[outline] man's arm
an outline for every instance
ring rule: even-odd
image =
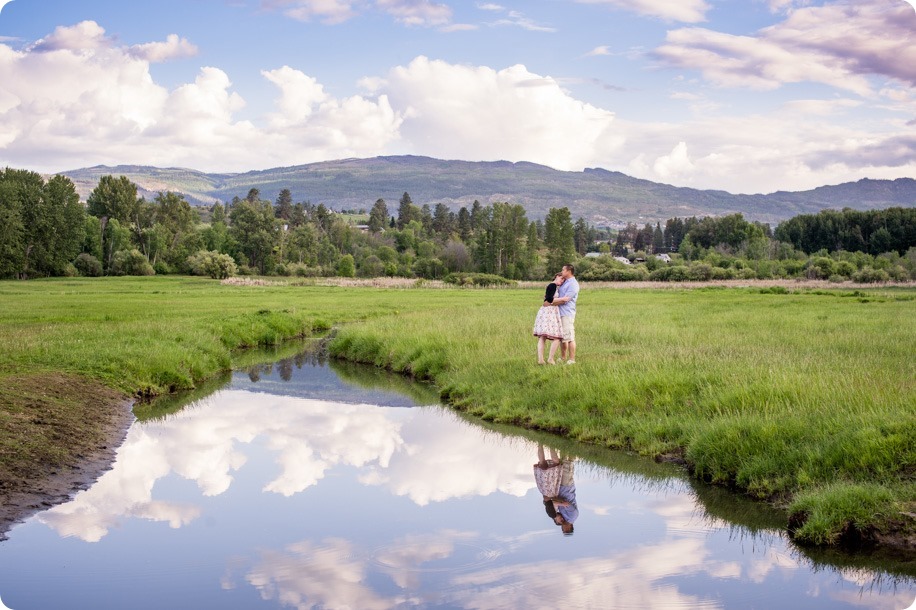
[[[571,300],[571,297],[567,296],[566,297],[554,298],[553,302],[551,303],[554,305],[561,305],[566,303]]]

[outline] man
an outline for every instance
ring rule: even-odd
[[[576,346],[574,325],[576,312],[576,302],[579,291],[579,285],[574,276],[575,272],[574,266],[570,264],[565,264],[562,269],[563,283],[558,289],[552,305],[558,306],[563,329],[563,342],[561,348],[561,358],[567,358],[567,364],[575,364]]]

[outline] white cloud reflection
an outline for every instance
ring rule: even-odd
[[[359,467],[361,483],[381,486],[422,506],[458,497],[482,496],[499,492],[521,497],[535,486],[530,471],[535,449],[514,447],[501,443],[482,449],[479,431],[466,424],[445,427],[434,425],[439,416],[419,410],[389,409],[371,405],[356,405],[233,390],[220,392],[166,419],[134,424],[119,452],[112,470],[104,474],[91,489],[77,495],[73,501],[45,512],[38,518],[65,536],[75,536],[94,543],[126,517],[168,522],[173,529],[189,523],[201,514],[200,507],[159,502],[152,497],[155,483],[173,474],[196,483],[203,496],[217,496],[230,488],[236,472],[247,463],[255,439],[264,443],[279,468],[279,475],[263,484],[262,490],[289,497],[319,483],[330,469],[340,465]]]
[[[253,587],[263,599],[286,607],[375,609],[440,605],[459,608],[541,607],[559,605],[572,608],[659,607],[720,608],[752,598],[729,598],[727,592],[764,599],[773,583],[786,583],[802,597],[856,604],[852,594],[867,587],[869,572],[843,574],[843,587],[829,571],[806,573],[806,564],[778,535],[753,541],[753,548],[723,542],[715,533],[729,530],[729,524],[704,513],[687,487],[634,491],[630,480],[618,486],[604,473],[593,482],[588,467],[576,475],[581,491],[589,489],[592,500],[580,498],[580,509],[590,515],[590,527],[568,540],[541,519],[488,533],[475,529],[443,529],[444,522],[411,521],[408,529],[376,530],[371,542],[327,534],[271,548],[243,546],[227,557],[221,583],[223,590]],[[336,466],[350,467],[361,481],[411,500],[414,506],[497,493],[521,498],[534,488],[531,470],[536,448],[530,441],[489,435],[452,414],[434,409],[400,409],[322,401],[227,389],[166,419],[134,424],[112,470],[72,501],[37,517],[62,535],[94,542],[128,519],[143,519],[181,527],[204,515],[203,504],[170,502],[157,498],[156,483],[173,475],[195,483],[201,497],[217,496],[229,490],[242,468],[249,464],[263,493],[290,496],[319,484]],[[892,607],[900,595],[877,592],[859,597],[873,607]],[[640,523],[640,533],[613,539],[614,528],[631,527],[630,523]],[[274,467],[254,469],[256,460]],[[609,480],[615,489],[600,490]]]

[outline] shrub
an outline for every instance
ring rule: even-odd
[[[446,266],[437,258],[424,258],[420,257],[414,262],[413,269],[415,274],[419,277],[426,279],[438,279],[443,277],[446,273]]]
[[[689,280],[688,267],[678,265],[659,269],[651,273],[649,277],[650,280],[659,281],[670,281],[677,282]]]
[[[851,261],[844,260],[835,264],[835,269],[834,267],[835,274],[841,276],[845,278],[849,278],[855,273],[857,269],[855,265]]]
[[[79,273],[75,265],[71,263],[67,263],[63,268],[62,273],[64,277],[78,277]]]
[[[87,277],[98,277],[102,275],[103,269],[101,262],[95,257],[87,253],[82,253],[77,256],[73,263],[74,267],[80,275]]]
[[[235,274],[237,270],[234,260],[228,255],[220,253],[216,251],[204,251],[202,250],[188,257],[187,261],[192,273],[195,275],[208,276],[214,279],[225,279]]]
[[[890,281],[890,276],[886,271],[869,267],[865,267],[853,275],[853,280],[862,283],[880,283]]]
[[[754,269],[748,268],[743,268],[738,270],[736,276],[737,279],[745,280],[756,279],[758,274]]]
[[[699,281],[709,281],[712,277],[712,266],[705,263],[698,263],[700,264],[695,264],[688,268],[688,276],[690,280]]]
[[[113,258],[111,271],[113,275],[123,276],[127,275],[134,276],[151,276],[156,273],[144,255],[137,249],[117,251]]]
[[[337,274],[341,277],[355,277],[355,262],[354,257],[350,254],[345,254],[339,261],[337,267]]]
[[[254,270],[249,266],[245,264],[240,264],[242,265],[238,265],[237,271],[238,275],[245,276],[249,276],[254,274]]]
[[[481,273],[452,273],[445,276],[443,279],[446,283],[454,284],[460,286],[475,286],[479,287],[496,286],[512,286],[517,284],[515,280],[510,280],[498,275]]]
[[[165,275],[169,274],[174,273],[174,269],[167,263],[163,261],[157,261],[153,266],[154,270],[157,275]]]

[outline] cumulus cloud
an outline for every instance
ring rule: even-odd
[[[395,108],[407,108],[400,136],[412,150],[442,158],[477,158],[484,149],[491,160],[533,161],[562,169],[579,169],[621,144],[613,131],[614,114],[577,100],[564,91],[555,79],[530,72],[522,64],[499,70],[481,66],[455,65],[421,56],[389,73],[383,87]]]
[[[712,7],[704,0],[679,0],[675,2],[668,0],[574,0],[577,2],[587,4],[602,4],[648,16],[660,18],[667,21],[676,21],[688,23],[701,22],[706,20],[705,14]]]
[[[195,45],[175,35],[164,41],[119,48],[97,23],[87,22],[60,29],[20,51],[0,43],[0,163],[52,171],[98,163],[134,163],[191,167],[214,171],[243,170],[353,156],[371,156],[384,153],[386,146],[398,140],[401,118],[384,97],[373,99],[356,96],[339,99],[327,95],[320,84],[290,67],[262,71],[263,77],[279,89],[278,112],[265,116],[263,126],[236,117],[246,104],[226,72],[215,66],[203,66],[194,81],[169,90],[155,82],[149,64],[195,53]]]
[[[691,161],[687,153],[687,147],[685,142],[679,142],[669,154],[658,158],[655,162],[653,168],[656,174],[662,178],[668,180],[674,177],[679,177],[688,176],[695,170],[695,166]]]
[[[34,44],[16,48],[0,43],[0,163],[51,172],[97,164],[129,163],[190,167],[206,171],[244,171],[333,159],[407,153],[452,159],[530,161],[565,170],[602,167],[680,185],[744,192],[808,188],[867,177],[894,178],[916,172],[916,161],[908,161],[908,137],[915,135],[916,98],[903,80],[887,80],[880,89],[872,90],[865,75],[849,73],[849,65],[827,63],[815,69],[787,49],[785,22],[802,31],[804,20],[786,19],[769,38],[721,35],[694,28],[675,30],[670,40],[681,40],[683,53],[708,53],[709,62],[691,59],[721,81],[746,82],[763,89],[813,74],[863,96],[801,99],[763,113],[746,115],[681,84],[670,95],[673,104],[685,104],[695,117],[679,123],[628,121],[605,108],[578,100],[567,88],[585,82],[617,91],[621,88],[596,80],[560,78],[536,73],[521,65],[498,68],[455,64],[420,56],[408,63],[361,79],[362,95],[334,96],[319,80],[292,66],[266,67],[260,75],[276,92],[273,108],[244,120],[238,118],[248,105],[227,71],[217,66],[202,66],[194,80],[168,89],[155,82],[149,63],[191,52],[179,37],[130,47],[116,45],[99,25],[89,22],[61,29]],[[883,123],[862,113],[869,107],[886,113]],[[806,42],[825,47],[832,34]],[[731,62],[716,62],[723,56],[736,58]]]
[[[178,34],[169,34],[165,42],[154,42],[137,45],[131,47],[130,52],[133,56],[147,61],[153,63],[163,62],[168,60],[195,56],[198,52],[198,48],[193,44],[184,38],[179,38]]]
[[[705,78],[721,86],[775,89],[787,83],[818,82],[865,96],[874,95],[867,76],[876,75],[890,77],[909,84],[916,84],[916,47],[912,43],[912,33],[916,25],[916,13],[897,0],[872,0],[865,2],[840,2],[791,10],[784,21],[763,29],[752,36],[741,36],[700,28],[685,28],[669,31],[665,44],[654,51],[655,57],[668,66],[700,70]]]
[[[60,50],[83,51],[88,51],[110,46],[111,42],[105,35],[105,31],[100,25],[93,21],[84,21],[72,26],[60,26],[50,35],[37,41],[31,49],[35,51],[56,51]]]

